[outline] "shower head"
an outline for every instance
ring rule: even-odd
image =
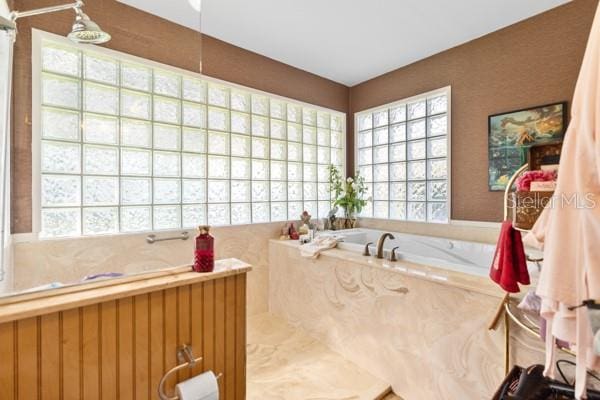
[[[13,23],[20,18],[55,12],[71,9],[75,11],[76,16],[71,31],[67,36],[70,40],[80,43],[84,43],[99,44],[107,42],[111,39],[111,36],[105,32],[82,11],[84,4],[82,0],[77,0],[76,2],[62,5],[46,7],[38,9],[23,12],[19,11],[13,11],[10,16]]]
[[[111,38],[110,34],[106,33],[81,10],[81,7],[74,7],[76,14],[76,18],[71,31],[67,36],[71,40],[78,43],[84,43],[99,44],[108,42]]]
[[[14,21],[5,18],[1,16],[0,17],[0,30],[11,31],[16,29],[16,25],[15,25]]]

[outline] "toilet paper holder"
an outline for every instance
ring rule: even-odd
[[[179,400],[179,397],[177,395],[171,396],[167,395],[164,389],[164,385],[169,376],[178,371],[185,368],[190,368],[194,367],[196,363],[202,361],[202,357],[195,358],[193,354],[192,349],[190,345],[184,344],[178,348],[177,353],[177,357],[179,364],[166,372],[163,376],[159,382],[158,390],[159,398],[162,400]],[[216,377],[217,381],[221,378],[223,374],[219,373]]]

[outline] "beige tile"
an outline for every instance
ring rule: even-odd
[[[373,400],[388,392],[389,385],[331,350],[323,344],[300,329],[292,327],[279,318],[267,313],[249,317],[248,330],[247,400],[269,400],[340,399]]]
[[[130,274],[170,267],[190,264],[193,260],[194,239],[166,241],[147,244],[145,234],[103,236],[71,239],[31,241],[15,243],[13,248],[14,256],[13,271],[6,271],[13,280],[12,287],[0,288],[1,292],[18,291],[54,282],[71,283],[79,282],[87,275],[105,272],[119,272]],[[270,239],[278,237],[283,223],[268,223],[238,226],[216,227],[211,230],[215,240],[216,259],[237,258],[252,265],[254,270],[248,273],[247,306],[249,316],[268,311],[268,243]],[[156,233],[160,237],[175,235],[181,231]],[[197,233],[193,229],[188,232],[193,236]]]
[[[365,218],[359,218],[358,227],[411,234],[446,238],[450,239],[471,241],[483,243],[490,243],[495,244],[499,235],[500,223],[487,223],[452,221],[450,224],[437,224],[385,219]]]
[[[386,268],[374,262],[354,260],[351,253],[338,250],[328,251],[315,260],[301,257],[297,248],[273,240],[270,245],[270,311],[295,327],[301,328],[344,357],[391,384],[394,392],[406,399],[432,400],[443,399],[465,399],[479,400],[491,397],[503,378],[503,330],[489,331],[487,326],[501,299],[501,291],[493,292],[487,279],[474,280],[466,274],[461,280],[455,273],[449,274],[447,281],[429,279],[427,275],[431,270],[426,267],[414,270],[420,274]],[[543,344],[515,328],[512,343],[512,361],[524,366],[543,360]]]
[[[380,400],[403,400],[402,398],[392,393],[386,395]]]

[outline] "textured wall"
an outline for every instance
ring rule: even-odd
[[[577,0],[570,3],[462,45],[352,87],[350,91],[350,112],[352,113],[450,85],[452,89],[452,218],[463,220],[500,221],[502,217],[502,193],[488,191],[487,182],[487,116],[495,113],[566,100],[571,100],[596,6],[598,0]],[[353,144],[353,135],[348,135],[349,155]],[[350,126],[347,132],[354,132]]]
[[[199,70],[201,46],[203,70],[205,74],[270,92],[349,113],[347,157],[349,172],[353,170],[353,125],[351,113],[448,85],[452,85],[452,219],[497,221],[501,219],[502,195],[487,190],[487,116],[494,113],[552,102],[571,99],[597,0],[578,0],[481,38],[381,76],[349,89],[344,86],[207,36],[201,42],[198,33],[119,3],[114,0],[95,0],[86,6],[86,11],[114,37],[107,47],[193,71]],[[62,34],[69,31],[73,16],[69,11],[55,14],[33,17],[19,21],[20,35],[16,45],[13,111],[13,170],[12,229],[15,233],[31,231],[31,27]],[[23,10],[53,4],[51,0],[15,0],[12,7]]]
[[[105,46],[112,49],[192,71],[199,72],[202,47],[202,62],[204,74],[313,104],[347,112],[348,100],[348,88],[342,85],[206,36],[201,37],[197,32],[112,0],[92,0],[85,5],[85,12],[105,30],[112,35],[112,40]],[[62,35],[70,31],[74,13],[67,11],[19,20],[19,34],[15,49],[14,93],[13,102],[13,122],[12,229],[14,233],[31,232],[31,27]],[[55,0],[15,0],[12,9],[27,10],[56,4]]]

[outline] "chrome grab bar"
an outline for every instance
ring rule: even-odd
[[[149,234],[146,238],[147,243],[152,244],[156,242],[172,240],[186,240],[189,238],[189,234],[187,231],[183,231],[179,236],[168,237],[164,238],[157,238],[156,234]]]

